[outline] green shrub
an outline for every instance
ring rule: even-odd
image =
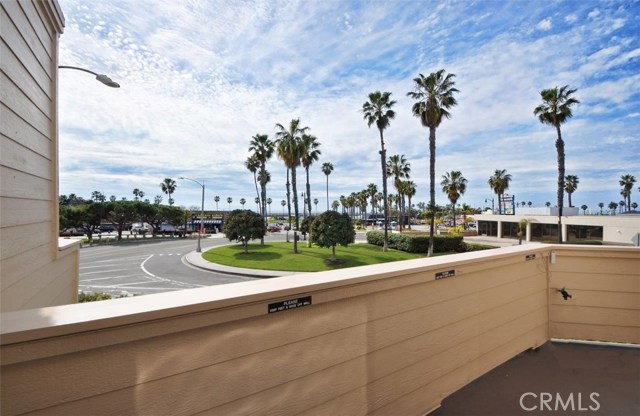
[[[391,248],[407,252],[416,253],[428,253],[429,237],[422,235],[411,235],[395,233],[389,233],[388,238],[389,248]],[[458,251],[464,251],[463,246],[463,236],[434,236],[434,253],[438,253]],[[374,245],[383,246],[384,236],[384,231],[371,231],[367,233],[367,242]]]
[[[469,252],[485,250],[498,248],[499,247],[493,246],[480,244],[472,243],[463,243],[465,247],[465,252]]]
[[[107,300],[112,299],[112,295],[108,293],[102,293],[98,292],[94,293],[89,292],[91,293],[80,292],[78,295],[78,303],[91,302],[96,301]]]

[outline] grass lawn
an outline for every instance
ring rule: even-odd
[[[241,244],[219,247],[209,250],[203,254],[203,258],[209,261],[229,266],[236,267],[271,270],[310,272],[329,270],[425,257],[423,254],[408,253],[396,250],[390,250],[384,253],[381,247],[368,244],[352,244],[347,247],[336,246],[336,257],[342,263],[332,266],[325,261],[331,259],[331,249],[314,246],[308,248],[306,240],[298,243],[299,254],[293,254],[293,243],[269,243],[264,245],[254,244],[249,244],[249,254],[244,254]]]

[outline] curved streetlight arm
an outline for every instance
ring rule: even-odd
[[[83,68],[70,66],[61,65],[57,67],[60,69],[71,69],[86,72],[91,74],[95,76],[98,81],[110,87],[114,88],[118,88],[121,86],[116,82],[111,79],[111,78],[104,74],[98,74],[92,71]]]

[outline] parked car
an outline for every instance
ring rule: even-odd
[[[270,225],[267,227],[267,231],[270,232],[277,232],[281,231],[281,227],[280,227],[276,225]]]
[[[85,233],[83,229],[74,227],[68,227],[70,228],[65,228],[61,230],[60,229],[59,236],[83,236]]]
[[[101,224],[98,229],[99,232],[104,232],[108,233],[116,231],[115,227],[113,225],[109,224]]]
[[[132,234],[143,234],[151,232],[153,230],[151,225],[147,223],[133,223],[131,229]]]

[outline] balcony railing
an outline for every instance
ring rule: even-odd
[[[540,346],[552,338],[569,338],[640,344],[640,250],[636,248],[530,244],[501,249],[324,272],[92,303],[11,312],[2,315],[1,346],[2,414],[195,414],[203,411],[209,414],[424,414],[437,407],[444,398],[522,351]],[[563,299],[562,287],[572,298]]]

